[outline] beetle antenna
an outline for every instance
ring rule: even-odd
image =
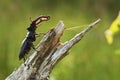
[[[29,18],[32,23],[32,18],[30,16]]]

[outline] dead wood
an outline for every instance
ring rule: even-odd
[[[97,24],[100,20],[99,18],[98,20],[97,20],[91,24],[89,25],[88,26],[86,29],[81,32],[77,34],[71,39],[70,40],[65,42],[66,43],[61,44],[60,39],[65,29],[64,25],[62,21],[60,21],[56,27],[47,32],[43,38],[39,43],[36,48],[38,52],[34,51],[31,55],[26,61],[26,63],[25,61],[26,67],[24,64],[20,64],[22,65],[16,70],[11,73],[6,79],[7,80],[49,80],[49,76],[52,70],[56,64],[57,63],[67,55],[69,50],[82,39],[85,34]]]

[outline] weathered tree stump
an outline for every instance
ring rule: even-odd
[[[60,39],[65,29],[64,25],[62,21],[59,22],[57,26],[46,33],[43,38],[39,43],[36,48],[38,52],[34,51],[32,55],[26,60],[25,64],[27,65],[25,67],[24,63],[16,70],[11,73],[6,79],[7,80],[49,80],[49,76],[52,70],[56,64],[57,63],[67,55],[68,55],[68,51],[78,42],[81,40],[86,33],[100,21],[100,19],[99,19],[97,20],[91,24],[89,25],[88,26],[86,29],[81,32],[77,34],[71,39],[70,40],[65,42],[66,43],[61,44]]]

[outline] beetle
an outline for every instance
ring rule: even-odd
[[[46,21],[50,19],[50,16],[39,16],[39,17],[32,21],[32,22],[28,28],[27,29],[28,31],[26,37],[22,42],[22,43],[19,54],[19,59],[20,61],[23,57],[25,63],[26,58],[25,57],[27,53],[28,55],[28,53],[31,49],[32,48],[37,51],[34,46],[33,43],[36,39],[36,35],[39,35],[35,33],[37,32],[35,32],[38,24],[44,21]]]

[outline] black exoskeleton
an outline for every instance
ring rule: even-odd
[[[30,23],[30,27],[27,28],[28,32],[25,39],[23,40],[20,51],[19,55],[19,59],[20,61],[23,57],[24,61],[26,60],[25,57],[27,53],[28,55],[28,53],[31,49],[32,47],[35,51],[36,50],[33,44],[33,43],[36,39],[36,35],[37,35],[35,31],[36,31],[37,25],[43,21],[45,21],[49,20],[50,16],[41,16],[37,18],[38,19],[33,20],[31,24]]]

